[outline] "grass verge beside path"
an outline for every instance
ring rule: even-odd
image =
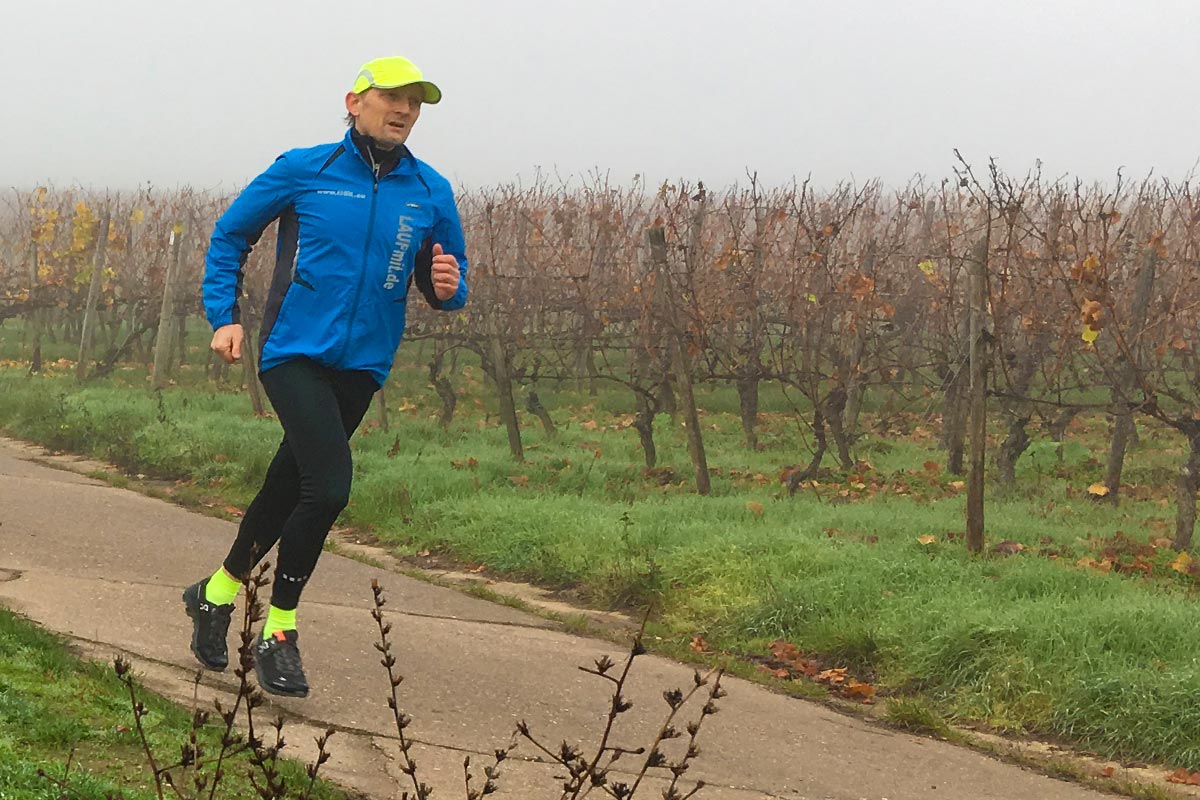
[[[661,629],[676,642],[767,660],[789,678],[808,666],[839,668],[888,695],[907,698],[952,721],[1064,740],[1107,758],[1151,761],[1200,771],[1200,678],[1197,582],[1157,540],[1169,530],[1176,444],[1168,432],[1146,427],[1141,448],[1127,461],[1127,500],[1116,508],[1091,501],[1085,489],[1099,474],[1096,455],[1104,450],[1104,424],[1082,420],[1075,428],[1061,464],[1040,441],[1019,464],[1020,487],[1005,500],[988,500],[988,544],[1009,540],[1008,553],[973,558],[962,544],[962,487],[939,469],[933,433],[911,418],[902,432],[859,442],[861,466],[849,474],[823,475],[820,485],[789,498],[774,479],[781,466],[806,460],[796,451],[794,419],[769,411],[762,416],[763,452],[744,451],[736,417],[717,413],[704,416],[715,490],[709,498],[693,494],[683,438],[663,420],[658,434],[662,467],[647,473],[617,397],[574,398],[538,389],[564,429],[556,440],[526,427],[527,464],[513,464],[477,381],[463,379],[463,412],[447,432],[433,424],[437,398],[391,388],[391,428],[386,432],[369,423],[355,439],[356,483],[343,523],[367,530],[403,555],[430,549],[483,568],[580,593],[593,603],[619,605],[656,601]],[[13,435],[112,461],[127,470],[177,481],[171,492],[184,501],[204,496],[242,506],[254,492],[280,435],[275,421],[253,419],[245,398],[204,387],[154,393],[120,378],[80,388],[65,378],[30,377],[13,370],[0,373],[0,422]]]
[[[128,692],[109,665],[82,661],[71,654],[63,641],[0,606],[0,798],[7,800],[42,800],[60,795],[51,783],[38,775],[39,769],[60,780],[66,777],[77,799],[102,800],[110,793],[119,791],[129,800],[149,800],[157,796],[134,724]],[[150,712],[143,720],[152,748],[162,764],[174,763],[191,730],[191,711],[140,689],[137,695]],[[217,798],[238,798],[258,796],[246,777],[248,763],[240,756],[227,766]],[[284,762],[281,771],[290,786],[307,785],[303,765]],[[219,749],[219,730],[211,724],[203,730],[202,743],[211,754]],[[318,784],[313,797],[331,800],[345,796],[329,786]]]

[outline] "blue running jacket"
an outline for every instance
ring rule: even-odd
[[[213,328],[242,321],[239,303],[246,257],[270,221],[279,220],[275,268],[262,318],[260,370],[264,371],[287,360],[302,356],[336,369],[369,371],[382,386],[404,331],[409,290],[414,283],[431,306],[445,310],[461,309],[467,300],[467,264],[463,233],[449,181],[407,151],[392,171],[377,179],[372,166],[354,143],[349,130],[341,142],[288,151],[248,185],[216,223],[207,254],[203,293],[206,315]],[[431,281],[432,248],[435,243],[457,258],[462,278],[457,293],[446,301],[436,300]]]

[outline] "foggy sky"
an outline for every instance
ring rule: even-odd
[[[240,187],[284,150],[340,139],[345,96],[362,62],[381,55],[406,54],[445,91],[443,103],[426,107],[409,141],[412,150],[460,185],[476,186],[531,179],[538,170],[567,179],[599,173],[622,185],[639,175],[650,184],[681,177],[723,187],[755,171],[772,186],[810,175],[820,184],[877,178],[897,187],[919,172],[935,181],[952,174],[955,147],[978,168],[993,156],[1007,173],[1023,174],[1041,160],[1044,174],[1112,182],[1119,167],[1132,179],[1154,174],[1182,180],[1200,159],[1200,4],[1192,0],[823,0],[721,2],[717,0],[464,0],[315,2],[311,0],[108,0],[4,0],[0,28],[1,117],[0,184],[25,188],[37,183],[123,188],[146,184],[232,190]]]

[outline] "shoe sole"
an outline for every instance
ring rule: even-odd
[[[283,690],[270,686],[267,682],[263,680],[259,672],[257,661],[255,662],[255,673],[259,687],[265,692],[269,694],[282,697],[301,698],[306,698],[309,693],[308,689],[301,691],[291,691]]]
[[[194,641],[194,636],[190,646],[191,652],[205,669],[216,672],[224,672],[228,666],[228,662],[223,665],[218,665],[212,664],[205,660],[197,650]],[[196,613],[193,609],[187,595],[186,588],[181,596],[184,603],[187,616],[195,622]]]

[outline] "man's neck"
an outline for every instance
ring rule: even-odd
[[[358,140],[380,152],[389,152],[395,149],[396,145],[387,144],[380,142],[367,134],[358,129],[356,124],[354,128],[354,134]]]
[[[367,159],[378,176],[386,175],[394,169],[406,154],[404,146],[394,146],[386,147],[376,140],[368,135],[363,133],[355,126],[352,130],[352,138],[364,157]]]

